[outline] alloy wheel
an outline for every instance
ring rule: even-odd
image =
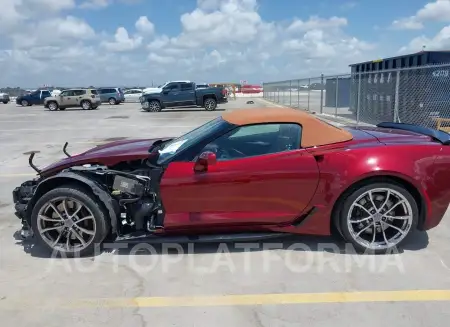
[[[347,215],[347,225],[351,236],[355,242],[364,247],[371,250],[384,250],[395,246],[401,242],[408,234],[411,228],[413,221],[413,212],[411,204],[405,196],[398,191],[388,188],[376,188],[365,192],[356,199],[351,205]]]
[[[59,197],[49,201],[40,208],[37,218],[37,231],[45,242],[54,250],[62,252],[71,252],[80,251],[91,245],[96,233],[96,223],[92,213],[83,203],[73,198],[63,197]]]
[[[214,106],[215,102],[213,100],[209,99],[208,98],[205,102],[205,109],[209,111],[213,110],[214,108]]]
[[[82,108],[85,110],[89,110],[91,106],[89,102],[85,101],[82,103]]]
[[[154,112],[158,112],[160,108],[160,106],[158,102],[154,101],[152,101],[149,105],[149,111]]]
[[[57,107],[56,103],[52,102],[50,104],[49,102],[48,108],[49,106],[49,110],[53,111],[57,109]]]

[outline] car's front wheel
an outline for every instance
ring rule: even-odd
[[[342,203],[338,219],[339,228],[344,239],[352,244],[357,252],[372,253],[386,253],[402,245],[416,228],[418,223],[419,213],[418,207],[414,198],[408,190],[402,186],[395,183],[377,183],[379,182],[366,185],[352,191]]]
[[[107,235],[109,230],[109,220],[98,201],[92,193],[79,187],[69,185],[56,188],[43,195],[37,202],[34,207],[32,212],[31,221],[32,228],[38,243],[53,254],[63,255],[68,257],[93,255]]]
[[[151,102],[145,101],[143,104],[143,109],[149,112],[159,112],[162,110],[160,102],[155,100],[149,101]]]
[[[50,111],[54,111],[58,109],[58,104],[56,102],[52,101],[48,103],[48,107]]]
[[[21,104],[23,107],[29,106],[29,104],[27,100],[23,100],[22,99]]]

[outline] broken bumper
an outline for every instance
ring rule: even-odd
[[[23,183],[19,186],[14,189],[12,193],[14,206],[15,206],[15,215],[23,221],[28,221],[29,216],[28,211],[28,205],[34,193],[37,186],[37,180],[30,180]]]

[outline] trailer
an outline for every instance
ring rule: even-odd
[[[359,106],[359,121],[370,123],[377,123],[381,121],[391,121],[424,125],[430,127],[436,127],[436,118],[450,118],[450,51],[423,51],[417,53],[396,57],[375,60],[351,65],[351,89],[350,110],[355,112]]]

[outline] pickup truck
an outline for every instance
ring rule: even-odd
[[[43,105],[44,103],[45,98],[50,97],[51,97],[51,95],[50,91],[46,90],[37,90],[33,92],[25,95],[19,96],[16,99],[16,104],[24,106],[39,105]]]
[[[169,108],[195,106],[199,106],[204,108],[208,111],[212,111],[217,108],[217,104],[228,102],[225,89],[221,87],[213,87],[205,89],[197,89],[195,83],[191,82],[171,82],[166,84],[165,84],[159,92],[151,93],[144,93],[139,99],[142,107],[145,111],[152,112],[159,112],[164,108]]]

